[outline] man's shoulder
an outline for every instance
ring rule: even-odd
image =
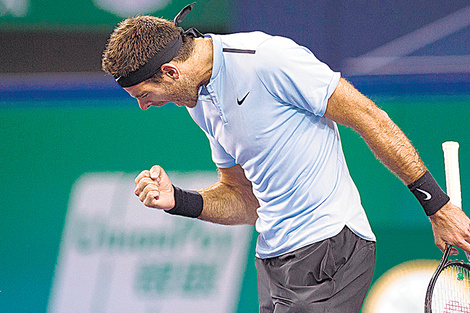
[[[219,36],[222,40],[227,41],[251,40],[255,41],[264,40],[274,36],[261,31],[251,31],[249,32],[240,32],[225,34],[217,34],[213,36]]]
[[[255,50],[266,41],[267,41],[274,37],[261,31],[254,31],[252,32],[245,32],[235,33],[220,35],[213,35],[213,39],[215,37],[219,39],[225,52],[234,52],[229,49],[240,50]]]

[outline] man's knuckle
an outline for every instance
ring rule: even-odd
[[[144,189],[145,192],[148,193],[152,193],[157,190],[156,186],[153,184],[148,184]]]

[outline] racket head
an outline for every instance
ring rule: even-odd
[[[425,313],[470,313],[470,264],[461,261],[453,260],[452,261],[448,261],[436,271],[430,284],[426,296]]]

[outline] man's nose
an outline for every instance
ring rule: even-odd
[[[145,110],[149,108],[150,106],[148,102],[146,101],[140,100],[139,98],[138,103],[139,105],[142,110]]]

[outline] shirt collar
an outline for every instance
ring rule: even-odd
[[[221,69],[222,65],[222,44],[220,39],[219,36],[215,36],[214,34],[208,34],[207,33],[206,38],[210,38],[212,39],[213,51],[213,60],[212,73],[211,78],[209,84],[211,84],[217,77]]]

